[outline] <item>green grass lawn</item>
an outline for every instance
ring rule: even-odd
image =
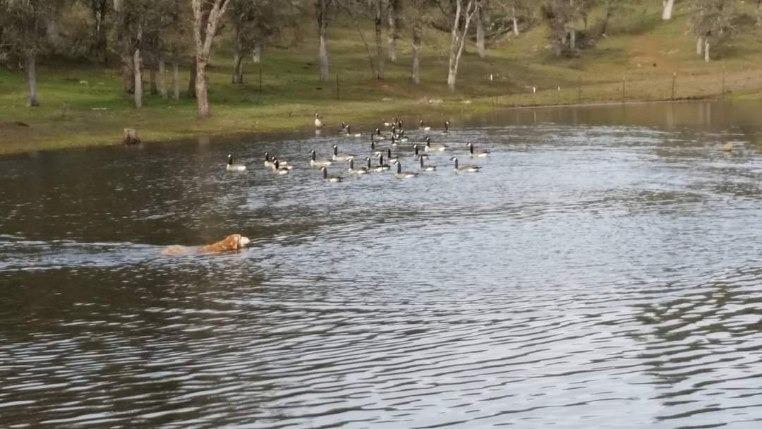
[[[509,38],[491,45],[486,59],[479,59],[470,45],[462,60],[456,93],[448,93],[446,85],[448,35],[430,30],[424,40],[421,85],[414,85],[409,81],[410,60],[409,34],[404,33],[399,45],[399,62],[386,65],[383,81],[372,78],[364,47],[353,26],[339,20],[329,32],[332,82],[320,83],[317,79],[315,24],[306,21],[302,26],[304,40],[295,46],[267,48],[262,59],[262,92],[259,88],[259,66],[248,64],[246,85],[230,84],[231,60],[230,44],[224,37],[219,40],[209,78],[212,117],[197,121],[194,100],[185,96],[189,71],[181,70],[183,96],[180,101],[162,100],[159,96],[146,94],[143,108],[137,111],[122,92],[118,70],[78,64],[43,63],[38,73],[40,108],[25,108],[25,88],[22,74],[0,71],[0,153],[119,143],[123,127],[136,128],[144,141],[163,141],[209,134],[231,134],[269,132],[310,128],[314,112],[321,112],[330,126],[345,121],[368,124],[398,113],[415,115],[433,121],[464,112],[477,112],[499,107],[621,101],[623,81],[626,101],[665,100],[672,98],[672,75],[676,73],[676,98],[704,98],[718,95],[724,87],[735,98],[757,98],[762,86],[759,70],[762,63],[761,29],[742,32],[718,54],[716,61],[708,64],[695,55],[695,43],[690,32],[687,13],[678,7],[675,19],[662,23],[657,2],[649,6],[640,6],[610,24],[611,34],[576,58],[554,58],[549,50],[544,27],[538,26],[517,38]],[[365,37],[372,44],[372,35],[367,30]],[[29,127],[17,126],[15,122],[24,122]],[[427,100],[443,100],[433,105]],[[338,95],[335,79],[338,74]]]

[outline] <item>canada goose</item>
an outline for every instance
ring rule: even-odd
[[[272,168],[274,164],[272,157],[268,152],[265,152],[264,157],[264,166],[270,168]]]
[[[430,156],[429,155],[424,153],[420,153],[420,148],[418,144],[414,144],[416,145],[413,145],[414,153],[414,158],[416,159],[423,158],[427,158]]]
[[[347,132],[348,124],[345,122],[341,122],[339,129],[339,133],[345,133]]]
[[[360,175],[367,174],[369,170],[368,168],[364,166],[357,169],[354,168],[354,159],[350,159],[349,162],[349,167],[348,172],[351,174],[355,174]],[[369,163],[370,159],[366,158]]]
[[[377,172],[381,172],[386,171],[390,169],[390,165],[384,162],[384,157],[383,155],[379,155],[379,161],[377,166],[373,168],[373,171]]]
[[[320,118],[320,115],[317,113],[315,113],[315,117],[314,124],[316,129],[322,129],[324,124]]]
[[[455,157],[450,158],[452,159],[450,160],[454,162],[454,169],[458,172],[477,172],[479,171],[481,167],[474,165],[459,165],[458,159]]]
[[[419,120],[419,130],[426,131],[430,131],[431,129],[431,127],[429,126],[425,126],[423,120]]]
[[[355,157],[355,155],[349,154],[339,154],[338,152],[338,148],[337,144],[332,146],[333,150],[333,154],[332,159],[335,161],[347,161]]]
[[[371,153],[376,156],[383,154],[386,150],[386,148],[381,147],[377,146],[375,141],[371,140],[371,146],[370,144],[371,149]]]
[[[324,166],[319,168],[322,172],[322,175],[323,179],[331,183],[337,183],[342,181],[343,180],[341,176],[337,176],[329,175],[328,176],[327,167]]]
[[[473,143],[469,142],[467,145],[469,149],[470,155],[473,157],[487,157],[489,154],[491,152],[487,149],[475,149]]]
[[[394,157],[393,158],[392,153],[390,148],[387,148],[387,153],[386,151],[387,159],[388,161],[393,164],[399,160],[399,157]]]
[[[331,165],[332,163],[331,161],[326,159],[322,159],[318,160],[316,157],[316,151],[312,149],[311,153],[311,157],[310,164],[313,167],[326,167]]]
[[[280,165],[280,161],[276,158],[274,161],[274,164],[272,169],[275,174],[282,175],[288,174],[290,171],[290,169],[284,166]]]
[[[399,161],[395,161],[396,166],[396,170],[395,177],[399,179],[415,178],[420,174],[416,172],[402,171],[402,166],[400,162]]]
[[[429,164],[425,164],[424,161],[424,157],[422,156],[420,157],[419,158],[419,162],[420,170],[426,172],[432,172],[436,170],[436,165]]]
[[[352,137],[357,138],[362,137],[362,134],[360,133],[352,133],[351,130],[350,125],[347,124],[345,129],[345,133],[347,137]]]
[[[444,133],[449,133],[450,123],[450,121],[449,120],[444,122]]]
[[[381,132],[379,128],[376,128],[372,134],[371,132],[370,138],[371,136],[371,141],[378,141],[385,140],[386,138]]]
[[[276,161],[279,163],[280,168],[284,168],[290,170],[294,169],[293,168],[293,167],[288,161],[284,160],[278,159],[278,157],[273,155],[269,155],[267,152],[265,156],[269,156],[269,163],[270,161],[269,167],[273,169]],[[268,167],[268,163],[266,159],[265,164]]]
[[[437,151],[441,152],[446,150],[449,146],[442,144],[432,144],[431,141],[430,137],[427,136],[425,139],[426,144],[424,150],[427,152],[433,152]]]
[[[228,157],[228,161],[226,166],[226,170],[229,171],[244,171],[246,170],[246,166],[242,164],[238,164],[234,163],[234,159],[233,158],[229,153]]]

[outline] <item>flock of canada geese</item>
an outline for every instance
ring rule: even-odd
[[[397,179],[415,178],[422,173],[436,171],[437,166],[429,163],[430,157],[435,154],[443,155],[452,149],[444,144],[433,143],[427,134],[420,142],[411,143],[405,132],[404,121],[396,117],[391,121],[383,123],[384,131],[377,127],[370,135],[369,152],[365,157],[341,152],[335,143],[332,147],[332,154],[330,158],[319,158],[316,150],[311,150],[309,166],[320,171],[324,181],[334,183],[343,181],[342,175],[329,174],[329,167],[340,165],[344,166],[343,174],[360,176],[374,172],[392,171]],[[287,175],[294,168],[293,164],[265,151],[263,165],[277,175]],[[480,171],[481,166],[470,164],[460,164],[457,157],[453,156],[449,158],[455,172],[475,173]],[[483,158],[489,155],[489,149],[477,149],[470,141],[466,146],[470,158]],[[340,135],[353,138],[363,138],[363,133],[354,133],[349,124],[342,122],[338,131]],[[233,156],[229,154],[225,170],[239,172],[246,171],[246,165],[235,162]],[[416,165],[416,171],[403,171],[402,160],[404,155],[411,155]],[[316,113],[314,121],[315,129],[319,133],[323,130],[324,124],[319,114]],[[431,132],[431,127],[425,125],[423,121],[419,121],[418,130],[424,133]],[[447,134],[450,130],[450,121],[445,121],[442,133]]]

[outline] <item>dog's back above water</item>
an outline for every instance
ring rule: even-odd
[[[214,243],[198,247],[193,247],[177,245],[169,246],[163,249],[161,253],[166,256],[174,256],[200,254],[216,254],[241,250],[247,246],[250,242],[250,239],[240,234],[232,234],[219,241]]]

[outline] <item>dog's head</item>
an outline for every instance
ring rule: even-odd
[[[239,234],[231,234],[224,239],[225,247],[228,250],[237,250],[245,248],[250,242],[250,239],[246,237]]]

